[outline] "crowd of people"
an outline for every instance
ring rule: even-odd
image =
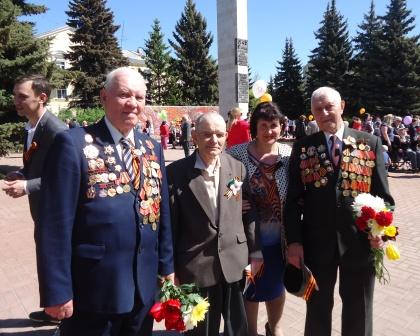
[[[316,290],[305,296],[307,308],[304,335],[309,336],[331,336],[334,290],[339,272],[339,290],[342,303],[342,335],[371,336],[375,274],[372,249],[381,247],[381,241],[357,230],[351,209],[354,197],[363,192],[369,192],[394,206],[388,187],[382,141],[391,147],[398,137],[401,146],[405,135],[395,117],[389,125],[380,124],[377,137],[374,120],[371,127],[360,130],[347,126],[342,118],[345,104],[338,91],[324,86],[313,92],[311,100],[312,121],[302,117],[291,123],[273,102],[267,101],[257,105],[248,122],[242,118],[240,109],[233,109],[227,123],[216,111],[198,115],[193,124],[186,114],[179,126],[162,122],[160,128],[161,144],[151,137],[152,122],[139,123],[144,117],[146,86],[143,77],[133,69],[122,67],[108,73],[100,96],[105,112],[105,117],[93,125],[69,128],[45,109],[51,89],[43,76],[25,76],[15,80],[14,101],[18,114],[28,119],[22,170],[8,174],[2,189],[13,198],[28,195],[34,224],[41,311],[30,314],[32,320],[59,322],[61,335],[101,335],[152,335],[153,321],[149,312],[155,301],[160,278],[179,284],[195,283],[210,305],[206,318],[193,329],[186,331],[187,335],[218,336],[222,316],[224,321],[224,335],[258,336],[257,326],[259,303],[264,303],[267,313],[266,335],[283,336],[281,321],[286,299],[286,269],[293,267],[301,272],[310,268],[317,284]],[[165,167],[164,151],[171,137],[182,145],[185,157]],[[363,185],[350,183],[348,159],[353,161],[352,169],[361,168],[361,157],[369,157],[369,168],[353,178],[365,177],[370,182]],[[278,140],[282,137],[295,137],[293,147]],[[418,117],[413,117],[411,124],[418,135]]]

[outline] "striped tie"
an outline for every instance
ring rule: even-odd
[[[120,142],[122,146],[122,155],[123,161],[125,165],[126,170],[128,173],[132,181],[134,181],[135,177],[135,173],[133,167],[133,160],[131,148],[132,146],[130,139],[122,138],[121,137]]]

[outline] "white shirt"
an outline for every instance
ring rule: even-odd
[[[198,151],[196,157],[196,162],[194,167],[201,170],[205,183],[206,189],[208,193],[212,206],[214,216],[216,223],[218,220],[218,215],[219,215],[217,210],[218,206],[218,191],[219,187],[220,165],[220,158],[218,157],[215,164],[207,166],[205,164],[201,158]]]
[[[105,123],[109,130],[115,144],[116,144],[116,148],[119,156],[122,161],[122,145],[120,142],[121,138],[125,138],[130,140],[134,147],[135,145],[134,135],[133,128],[126,137],[112,124],[106,116],[105,117]]]
[[[43,117],[45,114],[46,110],[45,108],[41,116],[38,120],[35,126],[32,126],[28,120],[25,125],[25,129],[28,133],[27,141],[26,142],[26,147],[28,151],[32,143],[35,132],[40,121]]]

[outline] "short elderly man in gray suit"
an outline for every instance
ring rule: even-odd
[[[167,167],[170,199],[171,218],[173,229],[175,272],[176,279],[181,283],[195,283],[199,288],[202,296],[207,297],[210,304],[210,308],[205,321],[199,323],[197,327],[187,333],[188,335],[213,336],[219,335],[220,321],[223,314],[225,336],[240,335],[247,335],[247,325],[245,311],[239,282],[250,257],[259,252],[258,244],[255,240],[255,222],[242,217],[242,182],[245,178],[246,170],[241,162],[222,152],[226,141],[226,126],[222,117],[216,113],[210,112],[200,116],[192,133],[192,137],[198,149],[190,156],[175,162]]]
[[[9,173],[6,177],[4,184],[3,189],[10,197],[17,198],[28,194],[31,215],[36,225],[39,217],[38,208],[40,202],[41,174],[44,168],[44,162],[55,137],[58,133],[67,129],[65,123],[60,120],[45,108],[51,92],[51,86],[44,76],[36,74],[20,76],[15,81],[13,93],[16,110],[18,115],[27,119],[28,121],[25,126],[25,132],[23,162],[24,166],[21,170]],[[58,323],[58,321],[53,319],[42,311],[38,311],[30,313],[29,318],[35,322],[47,322]]]

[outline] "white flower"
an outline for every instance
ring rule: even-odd
[[[190,318],[191,316],[192,308],[193,308],[190,304],[187,309],[182,314],[183,320],[186,330],[191,330],[195,327],[193,323],[192,323]]]
[[[381,237],[384,235],[384,231],[385,227],[380,226],[374,219],[370,219],[369,221],[368,219],[367,225],[370,229],[371,230],[370,233],[373,237]]]
[[[232,190],[234,196],[235,195],[240,191],[238,190],[240,190],[243,183],[243,182],[240,181],[235,178],[233,183],[231,184],[229,188]]]
[[[87,145],[83,150],[84,154],[87,159],[96,159],[99,154],[99,150],[93,145]]]
[[[358,216],[362,215],[361,214],[360,211],[363,206],[368,206],[372,208],[377,212],[384,210],[386,207],[383,199],[377,196],[374,196],[368,193],[360,193],[355,199],[353,205],[354,210],[356,211]]]

